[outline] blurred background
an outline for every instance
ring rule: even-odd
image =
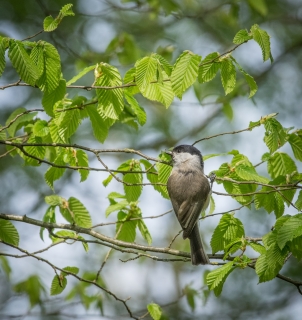
[[[153,52],[158,52],[172,63],[183,50],[190,50],[204,57],[215,50],[222,53],[232,48],[233,36],[241,29],[249,29],[254,23],[270,33],[274,63],[263,62],[260,47],[252,41],[239,47],[233,55],[243,68],[255,78],[259,89],[252,100],[248,99],[249,90],[242,78],[238,75],[236,90],[225,97],[219,76],[207,84],[197,84],[184,95],[182,101],[176,100],[167,111],[163,105],[138,97],[147,114],[147,124],[137,130],[125,124],[113,125],[103,146],[93,136],[91,127],[84,121],[72,140],[73,143],[99,148],[133,148],[155,157],[163,150],[184,143],[190,144],[198,139],[219,133],[247,128],[250,121],[256,121],[266,114],[278,112],[278,119],[284,127],[301,127],[302,75],[302,5],[300,0],[233,0],[229,1],[211,0],[148,0],[126,1],[102,0],[27,0],[0,0],[0,35],[21,40],[40,31],[45,17],[49,15],[55,16],[64,4],[73,3],[74,17],[66,17],[55,32],[41,34],[32,40],[43,39],[53,44],[61,54],[63,77],[68,80],[85,67],[100,62],[107,62],[117,67],[122,75],[133,66],[136,60]],[[195,267],[183,262],[158,262],[148,259],[120,262],[131,257],[114,251],[100,275],[110,291],[124,299],[130,297],[129,306],[136,315],[144,315],[147,304],[153,302],[163,306],[165,316],[171,319],[301,319],[302,300],[295,287],[278,279],[257,285],[258,280],[254,270],[237,270],[227,279],[221,296],[208,295],[203,273],[216,267],[210,266]],[[48,293],[54,273],[50,267],[31,258],[19,259],[9,259],[12,272],[9,280],[1,270],[0,277],[0,318],[29,319],[61,319],[76,318],[99,319],[99,306],[93,304],[87,311],[77,297],[71,302],[63,299],[77,282],[69,277],[67,288],[59,298],[50,298]],[[0,211],[4,213],[29,216],[41,220],[47,207],[44,197],[53,193],[44,181],[43,175],[48,166],[32,167],[22,166],[22,158],[0,157]],[[112,190],[123,192],[122,186],[114,181],[106,188],[101,183],[109,175],[92,171],[87,180],[82,184],[77,173],[67,172],[55,185],[55,193],[67,198],[74,196],[84,204],[92,216],[93,224],[117,220],[113,213],[107,220],[104,212],[109,203],[107,196]],[[263,140],[263,128],[257,128],[250,132],[223,136],[196,144],[203,155],[226,152],[236,148],[256,165],[267,150]],[[82,271],[97,272],[109,248],[91,245],[87,254],[79,243],[74,245],[63,244],[53,248],[41,255],[60,267],[79,266]],[[18,107],[41,108],[42,94],[37,89],[25,87],[13,87],[0,91],[0,124],[4,124],[9,115]],[[251,210],[245,209],[236,212],[236,216],[243,220],[247,236],[258,237],[268,233],[276,218],[252,206]],[[145,220],[153,238],[153,246],[166,247],[180,228],[172,212],[160,218]],[[46,290],[40,305],[30,308],[27,296],[13,292],[13,285],[37,273]],[[170,202],[162,197],[150,187],[145,186],[139,204],[145,217],[161,214],[171,209]],[[45,234],[45,244],[40,238],[36,227],[15,223],[21,235],[20,246],[31,252],[45,247],[51,243]],[[128,315],[122,304],[100,292],[105,319],[126,319]],[[209,253],[211,235],[220,218],[219,214],[202,220],[200,228]],[[291,257],[281,273],[301,281],[301,263]],[[217,213],[237,208],[241,206],[228,197],[214,195]],[[110,168],[115,168],[122,162],[134,156],[114,153],[103,158]],[[219,168],[222,163],[231,160],[231,156],[221,156],[205,161],[205,173]],[[0,87],[19,80],[9,61],[0,82]],[[187,286],[197,291],[194,309],[188,303],[182,291]],[[91,98],[94,93],[68,88],[69,97],[81,95]],[[115,226],[109,226],[96,229],[109,236],[115,236]],[[188,243],[179,238],[172,247],[188,251]],[[79,80],[79,84],[92,85],[94,76],[90,74]],[[98,162],[91,158],[90,167],[98,167]],[[147,244],[138,235],[136,242]],[[223,191],[216,183],[214,191]],[[8,248],[1,246],[1,251],[10,252]],[[0,145],[0,155],[6,150]],[[259,166],[259,174],[266,171]],[[286,213],[291,214],[291,208]]]

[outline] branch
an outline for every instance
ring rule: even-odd
[[[18,250],[26,255],[26,256],[34,258],[47,264],[54,270],[59,270],[57,271],[63,272],[74,277],[80,281],[91,284],[97,287],[108,294],[115,298],[118,301],[122,302],[127,310],[131,318],[138,319],[138,318],[133,315],[127,304],[128,299],[130,298],[124,300],[116,296],[115,294],[104,287],[93,281],[88,280],[81,277],[73,273],[66,270],[64,270],[56,266],[47,260],[39,256],[34,255],[23,249],[17,246],[8,243],[0,239],[0,243],[2,243],[13,248]]]

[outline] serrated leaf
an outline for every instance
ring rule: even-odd
[[[6,257],[4,256],[0,256],[1,270],[4,271],[4,272],[8,278],[9,280],[10,278],[10,277],[12,270]]]
[[[54,116],[54,112],[53,111],[55,103],[63,99],[65,95],[66,91],[66,81],[63,79],[62,78],[59,82],[57,87],[52,91],[51,92],[45,91],[43,95],[42,102],[43,107],[45,111],[48,115],[52,117]]]
[[[38,45],[43,49],[39,51],[41,56],[40,59],[44,65],[43,72],[37,81],[37,84],[42,91],[46,91],[49,93],[56,89],[59,84],[61,76],[61,63],[59,54],[56,48],[51,44],[44,41],[39,41]]]
[[[231,214],[224,214],[220,220],[219,224],[217,225],[212,236],[210,244],[211,244],[212,252],[215,253],[219,251],[224,250],[229,243],[230,243],[235,239],[240,238],[244,236],[244,228],[242,222]]]
[[[293,239],[291,243],[289,245],[291,253],[292,251],[293,256],[297,258],[299,262],[302,258],[302,236],[301,236]]]
[[[58,236],[58,237],[52,236],[52,242],[55,243],[63,241],[61,240],[63,239],[59,237],[63,237],[74,239],[77,239],[78,237],[78,236],[75,232],[71,231],[63,230],[61,230],[55,233],[55,235]],[[73,221],[69,221],[66,219],[68,222],[73,223]],[[61,209],[60,207],[60,210],[62,213]]]
[[[125,92],[125,97],[131,108],[137,117],[137,119],[140,125],[143,126],[146,122],[146,113],[144,109],[139,105],[137,101],[132,95],[127,92]]]
[[[156,165],[158,172],[158,183],[167,184],[167,182],[172,170],[172,166],[166,165],[167,164],[157,162]],[[163,197],[169,199],[169,195],[166,186],[159,186],[161,191],[160,192]],[[171,157],[167,155],[162,153],[159,157],[161,161],[162,160],[167,162],[171,161]]]
[[[30,155],[39,159],[44,159],[45,153],[45,147],[43,146],[26,146],[28,147],[24,147],[24,151],[28,153]],[[25,164],[27,165],[38,166],[41,164],[40,161],[37,160],[26,155],[25,156]],[[30,137],[27,141],[30,145],[31,143],[35,144],[42,144],[42,139],[41,137],[31,136]]]
[[[125,88],[125,92],[130,93],[128,94],[134,95],[140,92],[140,91],[138,88],[138,87],[135,82],[136,82],[136,69],[137,68],[133,67],[126,72],[123,80],[124,84],[133,84],[133,86],[128,86],[130,87]]]
[[[45,32],[49,32],[54,31],[58,26],[59,22],[56,18],[55,20],[52,16],[48,16],[44,19],[43,24],[43,28]]]
[[[235,167],[235,171],[238,176],[239,177],[243,180],[250,181],[254,181],[262,183],[268,183],[269,181],[270,180],[266,178],[259,175],[258,174],[255,169],[254,167],[243,164],[244,165],[239,165]]]
[[[226,279],[231,272],[236,268],[234,267],[233,266],[233,262],[229,262],[224,265],[208,273],[207,278],[207,284],[210,290],[214,290],[215,296],[219,296],[222,290],[224,282],[226,281]]]
[[[72,10],[73,4],[67,4],[65,5],[61,8],[60,13],[61,17],[69,16],[73,16],[75,15],[73,11]]]
[[[267,118],[269,119],[265,120],[264,125],[266,131],[264,139],[264,141],[270,150],[271,154],[272,153],[282,146],[286,142],[286,138],[287,136],[285,131],[281,124],[275,119],[273,118]]]
[[[221,62],[218,60],[219,54],[218,52],[213,52],[205,57],[201,62],[198,73],[198,81],[201,83],[208,82],[212,80],[216,75],[221,66]]]
[[[64,116],[62,121],[59,125],[59,129],[58,132],[63,141],[64,140],[65,140],[72,136],[76,131],[81,122],[80,111],[77,109],[72,109],[72,110],[64,112]]]
[[[85,151],[81,150],[77,149],[79,150],[76,150],[76,156],[75,154],[76,160],[76,164],[77,166],[86,167],[88,168],[89,166],[88,156]],[[80,169],[77,171],[79,171],[81,178],[80,182],[82,182],[86,180],[89,174],[89,170]]]
[[[92,225],[92,223],[90,215],[88,211],[82,203],[77,199],[73,197],[70,197],[68,200],[68,204],[69,208],[73,215],[75,223],[79,226],[83,227],[84,228],[90,228]]]
[[[11,61],[13,66],[16,70],[22,80],[32,86],[34,86],[39,75],[39,71],[37,67],[34,63],[30,58],[21,41],[15,40],[10,40],[9,45],[9,51],[8,55]]]
[[[265,247],[258,243],[254,242],[249,242],[248,244],[252,249],[261,254],[265,254],[266,252],[266,251]]]
[[[157,53],[153,55],[159,62],[161,66],[167,75],[170,76],[172,71],[173,67],[165,58],[160,55],[160,54]]]
[[[67,279],[63,275],[57,276],[59,275],[55,275],[53,279],[51,284],[50,295],[57,295],[61,293],[62,293],[65,288],[67,284]]]
[[[142,220],[137,220],[137,225],[141,233],[141,234],[146,241],[147,241],[148,245],[151,245],[152,243],[152,237],[144,221]]]
[[[98,108],[105,116],[118,121],[119,115],[123,110],[124,108],[123,97],[123,91],[120,87],[115,89],[96,89],[99,105],[98,103]],[[95,82],[95,86],[115,87],[122,85],[121,77],[119,73],[118,69],[105,63],[101,63],[96,66],[95,72],[96,78]]]
[[[13,224],[10,221],[6,220],[0,219],[0,239],[6,242],[15,246],[18,246],[19,244],[19,235],[17,230]]]
[[[6,49],[4,43],[3,44],[3,39],[0,39],[0,77],[1,77],[5,68],[6,63],[5,58],[5,53]]]
[[[147,305],[147,308],[153,320],[160,320],[162,313],[161,307],[157,304],[153,303]]]
[[[249,35],[247,30],[245,29],[241,29],[243,30],[239,30],[236,34],[233,40],[233,43],[236,44],[240,44],[248,41],[254,38],[250,35]]]
[[[183,94],[196,80],[198,74],[199,64],[201,60],[201,56],[194,54],[189,51],[184,51],[178,58],[173,68],[171,75],[171,81],[173,90],[176,96],[181,99]]]
[[[96,67],[96,65],[92,65],[92,66],[87,67],[82,70],[75,76],[66,83],[67,87],[68,86],[74,83],[78,80],[84,76],[89,72],[95,69]]]
[[[68,272],[70,272],[74,274],[78,274],[79,270],[79,268],[77,267],[72,267],[69,266],[65,267],[62,269]],[[62,271],[63,276],[67,276],[70,274],[63,272]]]
[[[43,222],[55,223],[56,222],[55,215],[55,207],[51,206],[46,210],[46,212],[43,217]],[[42,227],[40,229],[40,237],[42,241],[44,241],[43,234],[43,233],[45,229],[46,228]]]
[[[267,163],[268,168],[268,172],[271,176],[273,179],[279,176],[285,176],[294,172],[295,171],[297,171],[297,167],[295,163],[289,155],[285,153],[281,152],[275,152],[273,156],[271,156]]]
[[[277,232],[277,240],[279,248],[282,249],[285,247],[286,243],[293,240],[293,239],[302,235],[302,214],[298,214],[298,215],[293,216],[288,219]]]
[[[53,185],[54,181],[59,179],[64,173],[66,169],[65,168],[51,167],[46,171],[46,172],[44,176],[46,182],[53,190]],[[63,159],[65,153],[63,149],[56,158],[54,162],[57,165],[65,165],[65,163]]]
[[[124,185],[124,189],[126,197],[127,198],[128,202],[137,201],[141,194],[142,190],[142,185],[134,186],[129,186],[125,184]],[[123,175],[123,182],[125,182],[131,184],[141,184],[143,179],[141,173],[128,173]],[[130,163],[130,171],[142,171],[141,165],[134,160]]]
[[[301,211],[302,209],[302,190],[300,190],[298,197],[295,203],[295,205],[298,209],[299,210]]]
[[[129,205],[128,201],[127,200],[123,200],[119,202],[109,206],[106,210],[105,213],[107,218],[112,212],[123,210],[121,209],[123,209]]]
[[[232,56],[231,58],[233,62],[234,60],[234,62],[239,70],[244,76],[246,81],[248,84],[250,88],[250,92],[249,97],[250,98],[254,96],[258,89],[258,87],[253,77],[246,72],[237,62]]]
[[[104,187],[107,187],[112,180],[113,178],[114,177],[110,174],[106,179],[104,179],[102,183]]]
[[[49,133],[49,129],[47,121],[43,120],[39,120],[34,124],[33,129],[33,133],[35,136],[42,137],[47,136]]]
[[[37,114],[37,112],[34,112],[26,114],[20,115],[28,110],[22,107],[13,111],[6,121],[6,126],[10,124],[11,121],[13,121],[9,127],[7,129],[8,134],[12,137],[13,137],[18,130],[32,120]]]
[[[122,221],[117,223],[116,226],[117,239],[120,240],[131,243],[135,241],[136,236],[136,232],[137,220],[125,220],[123,219],[127,219],[127,214],[121,211],[118,214],[118,220],[124,220]]]
[[[50,195],[52,196],[47,196],[45,197],[45,201],[48,205],[53,206],[61,206],[63,203],[65,199],[60,196],[56,195]]]
[[[154,56],[148,56],[150,57],[145,57],[137,61],[135,65],[136,71],[135,76],[135,80],[138,87],[141,93],[144,94],[146,90],[150,85],[151,82],[155,82],[157,80],[156,77],[157,66],[158,62]]]
[[[109,128],[112,124],[112,120],[110,119],[106,119],[106,117],[105,116],[100,114],[94,106],[87,106],[86,109],[92,125],[94,135],[96,139],[102,143],[106,140],[107,136],[108,136]]]
[[[295,158],[299,160],[300,161],[302,161],[302,136],[301,136],[294,134],[289,134],[288,137],[288,141],[290,144],[294,154]]]
[[[233,64],[231,59],[223,59],[221,62],[221,81],[226,95],[233,91],[235,87],[236,83],[236,70],[234,64]]]
[[[261,49],[263,58],[263,61],[265,61],[271,58],[270,40],[270,36],[268,35],[266,31],[263,30],[256,24],[252,26],[251,31],[253,38],[259,45]]]

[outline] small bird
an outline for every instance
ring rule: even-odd
[[[210,201],[212,185],[215,175],[211,176],[211,186],[204,172],[204,164],[202,155],[198,149],[191,145],[179,145],[172,150],[172,152],[166,152],[172,156],[173,167],[167,185],[168,192],[177,218],[183,230],[183,239],[190,238],[191,256],[192,265],[209,264],[210,262],[208,257],[204,250],[204,246],[200,237],[198,223],[200,215],[208,206]]]

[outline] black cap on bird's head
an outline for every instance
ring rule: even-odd
[[[180,146],[176,146],[172,151],[173,152],[165,152],[172,156],[173,164],[177,158],[180,158],[176,155],[185,154],[189,154],[194,157],[195,156],[196,156],[200,159],[200,163],[202,167],[204,166],[203,159],[201,152],[198,149],[191,145],[178,145]]]
[[[196,155],[202,157],[201,153],[198,149],[191,145],[178,145],[180,146],[176,146],[172,151],[172,153],[190,153],[192,155]]]

